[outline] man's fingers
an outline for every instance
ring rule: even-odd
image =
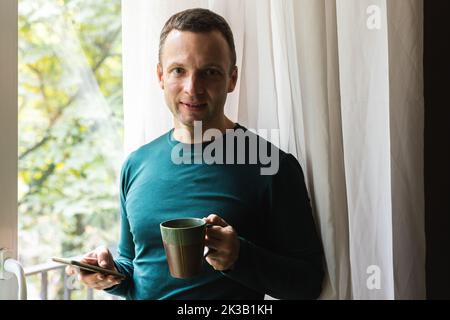
[[[207,262],[216,270],[226,270],[233,266],[239,254],[239,241],[237,235],[236,230],[220,217],[214,213],[203,219],[212,226],[206,229],[205,244],[209,249],[209,253],[205,256]]]
[[[82,271],[80,274],[80,280],[87,284],[93,284],[105,281],[106,277],[103,275],[99,273],[93,273]]]
[[[223,227],[229,226],[228,225],[228,223],[219,216],[216,214],[210,214],[209,216],[205,218],[205,220],[206,222],[211,224],[216,225]]]
[[[65,269],[67,275],[74,275],[78,273],[77,270],[77,268],[71,266],[67,266]]]
[[[118,278],[114,276],[110,275],[108,277],[107,275],[107,280],[113,282],[121,282],[121,279]]]
[[[206,257],[207,262],[211,265],[215,265],[219,263],[220,263],[220,256],[216,256],[212,253]]]
[[[100,279],[98,276],[96,279],[92,280],[91,285],[90,285],[92,288],[102,290],[113,286],[121,283],[122,280],[117,278],[113,276],[105,276]]]
[[[97,257],[99,266],[105,268],[112,269],[114,268],[114,264],[113,264],[111,255],[108,249],[106,248],[101,248],[97,253]]]
[[[223,227],[217,226],[213,226],[209,228],[208,228],[206,232],[206,234],[209,238],[213,238],[218,240],[222,240],[224,237],[224,235],[222,231]]]
[[[106,280],[98,281],[96,284],[96,285],[104,287],[112,286],[114,283],[114,281],[110,279],[104,279]]]
[[[208,237],[205,240],[205,245],[209,248],[214,250],[215,251],[219,250],[221,247],[221,241],[214,238]]]
[[[94,289],[102,290],[113,286],[121,283],[122,279],[117,278],[114,276],[97,273],[81,270],[77,267],[67,266],[65,270],[68,275],[73,275],[78,274],[78,280],[84,283],[88,287]],[[90,252],[83,256],[80,260],[81,262],[113,270],[116,270],[113,261],[112,255],[106,247],[98,247],[98,248]]]
[[[88,272],[81,270],[79,277],[79,279],[83,282],[87,284],[91,284],[104,280],[104,276],[99,273],[94,273]]]
[[[83,256],[80,260],[80,261],[85,263],[94,264],[96,265],[97,257],[97,255],[95,251],[91,251]]]
[[[84,256],[81,260],[81,262],[90,264],[94,265],[113,270],[115,269],[113,261],[111,254],[107,248],[105,247],[100,247]]]
[[[89,264],[93,265],[98,266],[98,262],[97,257],[88,257],[87,256],[83,257],[80,261],[80,262]]]
[[[113,286],[119,284],[117,283],[111,283],[108,282],[104,283],[98,283],[90,287],[97,290],[102,290],[107,289]]]
[[[209,254],[206,258],[207,262],[216,270],[222,270],[226,269],[223,267],[222,259],[221,261],[220,257],[215,257],[212,253],[210,257]]]
[[[88,273],[84,272],[86,273],[80,273],[79,278],[79,280],[89,287],[94,289],[101,290],[111,287],[120,283],[121,283],[121,280],[113,276],[106,276],[99,273]]]

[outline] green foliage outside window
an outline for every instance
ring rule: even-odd
[[[18,177],[19,199],[19,256],[25,267],[48,262],[52,256],[72,256],[82,254],[100,245],[114,246],[117,242],[119,218],[118,209],[118,176],[122,159],[123,124],[122,93],[121,32],[120,0],[99,1],[83,0],[19,0],[19,170]],[[50,278],[49,299],[63,299],[62,281],[59,273]],[[39,278],[29,277],[29,293],[39,292]],[[85,294],[80,291],[73,294],[72,298],[83,299]],[[103,297],[101,293],[95,296]]]

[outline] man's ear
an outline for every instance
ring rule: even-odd
[[[159,62],[157,65],[157,75],[158,79],[161,89],[165,90],[164,89],[164,77],[162,65]]]
[[[237,83],[238,75],[238,67],[236,66],[235,65],[232,71],[229,83],[228,92],[229,93],[233,92]]]

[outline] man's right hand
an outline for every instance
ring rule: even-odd
[[[111,275],[104,275],[100,273],[93,273],[88,271],[80,270],[79,268],[71,266],[66,266],[66,273],[69,275],[74,275],[78,273],[78,279],[88,287],[94,289],[101,290],[109,288],[120,283],[121,279]],[[94,250],[86,254],[80,261],[80,262],[89,264],[116,271],[118,270],[115,268],[112,255],[106,247],[99,247]]]

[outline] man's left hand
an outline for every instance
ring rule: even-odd
[[[240,243],[237,233],[232,226],[231,226],[224,220],[216,214],[210,214],[207,218],[203,218],[207,223],[213,225],[206,229],[206,238],[205,236],[206,245],[210,250],[205,260],[216,270],[223,271],[232,269],[239,255]]]

